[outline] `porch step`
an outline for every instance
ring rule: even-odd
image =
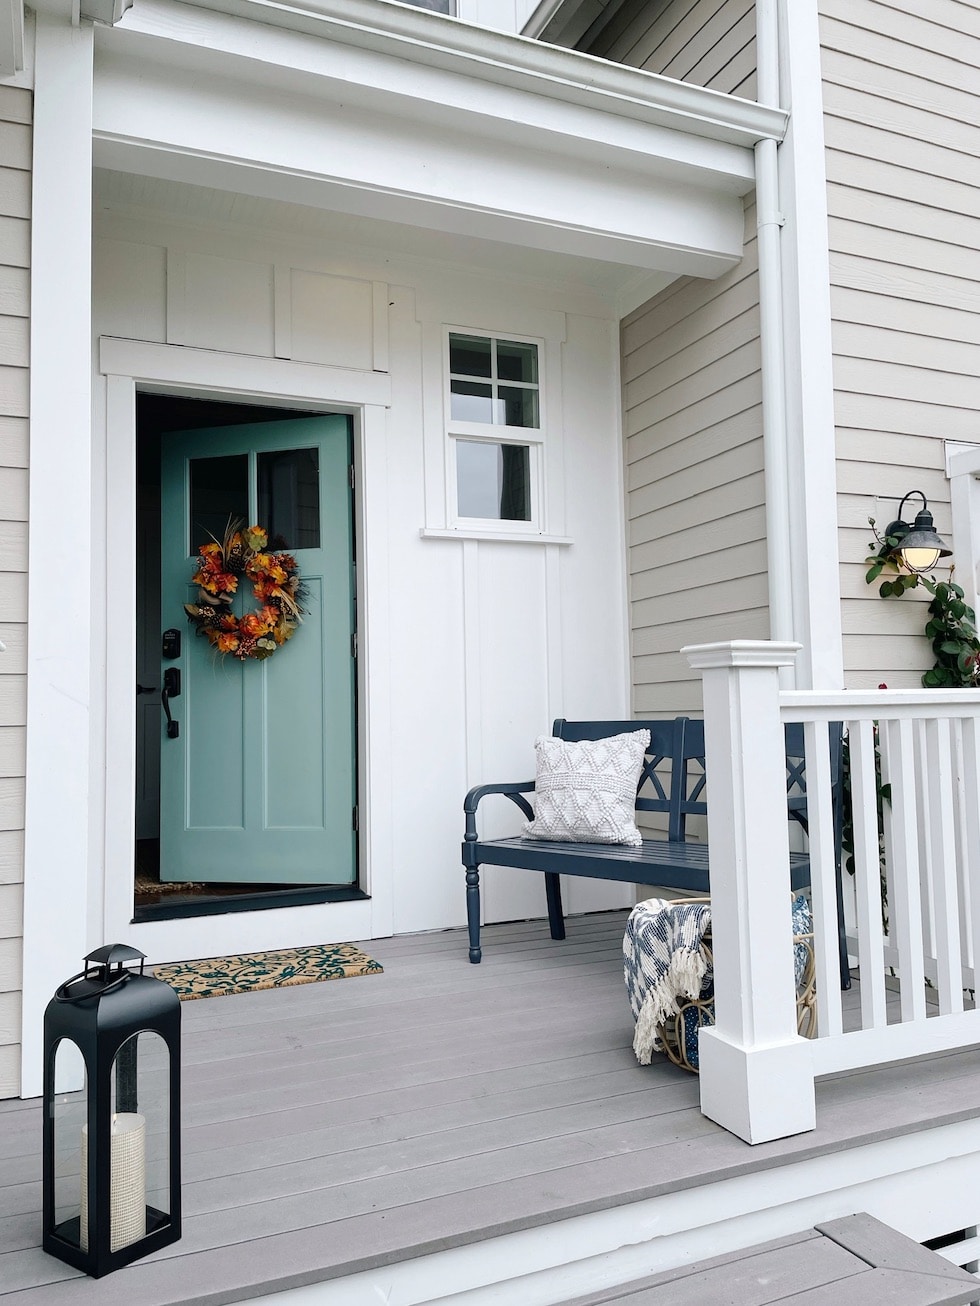
[[[980,1299],[980,1280],[904,1235],[863,1212],[820,1225],[810,1230],[637,1281],[628,1285],[573,1299],[564,1306],[722,1306],[770,1306],[788,1301],[794,1306],[966,1306]]]

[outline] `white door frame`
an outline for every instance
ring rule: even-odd
[[[133,823],[135,792],[135,603],[118,602],[118,595],[136,595],[136,389],[214,399],[349,413],[353,417],[357,498],[357,555],[361,560],[384,554],[385,439],[390,391],[388,375],[111,338],[100,341],[99,370],[105,377],[106,514],[105,539],[108,601],[105,618],[105,797],[104,894],[106,939],[136,945],[153,961],[373,937],[391,933],[392,899],[389,855],[378,856],[378,845],[391,840],[386,825],[391,804],[378,800],[378,791],[391,792],[384,732],[385,705],[364,692],[366,683],[385,685],[387,676],[371,674],[372,660],[388,647],[383,586],[366,583],[372,567],[359,566],[358,606],[363,619],[359,669],[359,788],[363,812],[360,854],[361,884],[372,895],[369,900],[133,924]]]
[[[126,942],[141,949],[152,961],[384,936],[392,932],[390,716],[387,668],[390,646],[386,601],[387,433],[390,386],[389,375],[106,337],[99,342],[97,365],[105,384],[96,388],[91,485],[73,485],[73,503],[65,509],[65,523],[93,502],[93,592],[104,597],[104,657],[100,657],[97,624],[101,615],[93,609],[93,671],[91,701],[93,729],[67,715],[58,744],[74,762],[80,786],[88,792],[94,827],[87,872],[84,859],[67,856],[46,868],[45,897],[55,903],[85,876],[87,902],[97,906],[73,926],[78,938],[77,960],[102,942]],[[133,924],[133,841],[135,792],[136,390],[351,414],[354,427],[359,626],[359,789],[362,814],[360,845],[361,883],[371,896],[367,900]],[[43,808],[51,825],[57,825],[60,803],[55,778]],[[25,973],[34,954],[30,918],[24,941]],[[34,975],[34,989],[43,993],[53,979]],[[38,801],[45,782],[41,775],[36,782]]]

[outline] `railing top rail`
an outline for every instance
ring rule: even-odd
[[[844,691],[829,692],[825,691],[789,690],[780,692],[780,713],[784,722],[845,720],[963,718],[980,717],[980,690],[953,689],[949,690],[916,690]]]

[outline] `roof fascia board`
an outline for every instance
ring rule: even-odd
[[[98,31],[97,85],[127,76],[126,69],[146,68],[151,82],[157,70],[169,69],[175,84],[187,76],[232,78],[250,90],[265,85],[284,95],[308,94],[321,103],[329,99],[371,115],[384,111],[399,121],[418,120],[422,132],[449,122],[478,138],[525,151],[533,148],[574,158],[579,162],[634,170],[674,182],[743,195],[754,183],[754,161],[749,148],[613,113],[608,100],[597,104],[558,102],[544,96],[443,70],[290,32],[272,31],[224,14],[210,13],[203,23],[192,7],[169,0],[142,0],[121,27]]]
[[[174,5],[200,14],[208,11],[245,19],[285,31],[301,32],[349,47],[365,49],[407,60],[419,67],[441,68],[475,79],[532,92],[559,101],[592,107],[702,137],[748,147],[765,138],[781,140],[786,130],[787,112],[580,53],[546,45],[526,37],[483,28],[423,9],[375,0],[256,0],[196,0],[193,5]],[[142,1],[121,23],[123,30],[134,26],[155,5]]]

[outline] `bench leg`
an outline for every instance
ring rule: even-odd
[[[563,914],[559,874],[554,872],[545,872],[546,896],[551,937],[555,940],[563,940],[566,936]]]
[[[477,964],[481,961],[482,951],[480,944],[480,909],[479,866],[466,869],[466,896],[467,920],[469,939],[469,959],[471,963]]]

